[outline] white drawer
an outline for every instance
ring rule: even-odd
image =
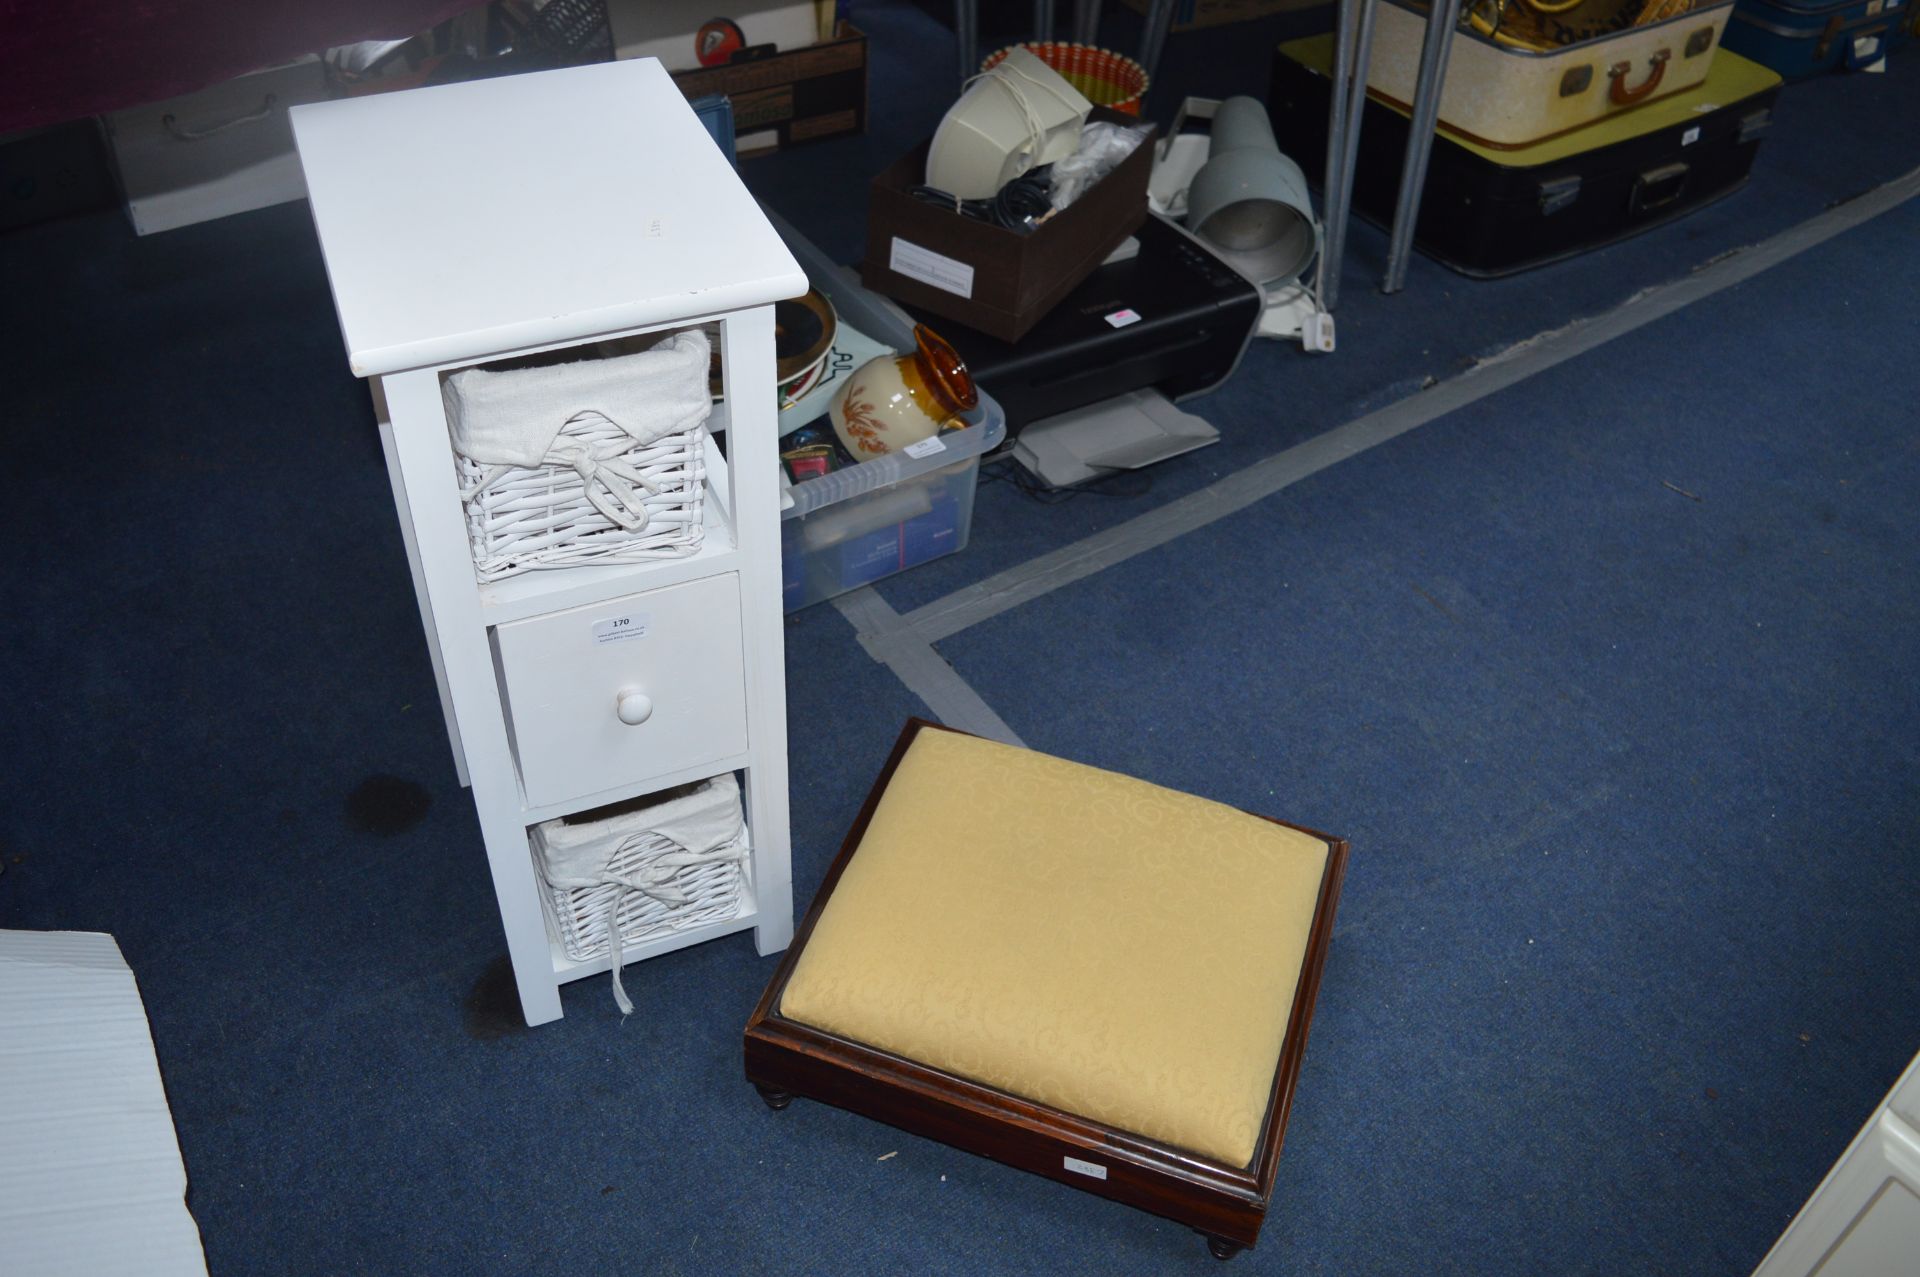
[[[745,691],[737,575],[729,573],[610,601],[495,627],[495,653],[527,804],[538,808],[742,754],[747,746]]]

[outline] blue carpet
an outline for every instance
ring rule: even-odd
[[[1920,644],[1920,460],[1905,399],[1858,392],[1881,381],[1886,353],[1864,335],[1902,326],[1920,289],[1920,209],[1910,204],[1778,269],[1305,481],[1247,511],[961,633],[941,650],[1029,744],[1345,834],[1356,846],[1281,1177],[1277,1272],[1745,1272],[1756,1262],[1920,1043],[1908,972],[1920,957],[1912,832],[1920,818]],[[1812,360],[1785,310],[1837,337]],[[1822,284],[1875,271],[1884,287],[1843,297]]]
[[[1037,745],[1340,829],[1357,852],[1268,1237],[1244,1271],[1737,1272],[1756,1259],[1914,1047],[1910,898],[1914,733],[1913,447],[1887,399],[1915,319],[1911,208],[1633,337],[1305,483],[1253,510],[942,645],[993,706]],[[561,1025],[518,1028],[470,800],[454,781],[364,388],[348,376],[306,210],[295,204],[137,240],[110,214],[0,236],[10,360],[0,394],[12,478],[1,577],[9,801],[0,810],[0,926],[112,931],[140,976],[214,1273],[1216,1271],[1182,1229],[813,1104],[769,1117],[740,1079],[739,1029],[772,967],[743,936],[650,961],[628,979],[640,1011],[622,1024],[601,981],[569,986]],[[1339,355],[1321,360],[1266,346],[1199,408],[1223,428],[1222,445],[1157,469],[1146,496],[1037,507],[1002,484],[983,484],[971,549],[882,587],[906,607],[1146,508],[1459,369],[1470,358],[1600,308],[1920,163],[1912,131],[1879,138],[1847,121],[1920,118],[1910,53],[1885,77],[1837,77],[1790,89],[1749,191],[1651,237],[1512,281],[1472,285],[1419,261],[1406,295],[1377,297],[1378,236],[1356,228]],[[804,905],[914,699],[821,607],[788,622],[796,895]],[[949,37],[917,9],[860,5],[875,42],[873,132],[748,164],[749,183],[843,260],[857,252],[864,177],[928,131],[948,97]],[[1173,37],[1164,86],[1259,88],[1274,25]]]

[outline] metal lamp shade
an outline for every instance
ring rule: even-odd
[[[1280,152],[1263,104],[1251,97],[1241,96],[1222,101],[1212,123],[1210,158],[1194,177],[1188,192],[1187,226],[1242,273],[1261,283],[1295,280],[1309,266],[1318,248],[1319,232],[1305,178],[1299,166]]]

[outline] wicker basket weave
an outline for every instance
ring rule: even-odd
[[[560,943],[570,959],[584,962],[610,953],[610,912],[624,946],[736,915],[745,887],[746,849],[737,782],[729,774],[691,788],[668,803],[625,807],[604,819],[580,822],[548,821],[534,828],[533,847]],[[737,832],[714,845],[693,850],[653,825],[658,811],[704,808],[698,819],[709,827],[721,820]],[[564,844],[589,850],[602,867],[591,885],[555,885],[550,852]]]
[[[588,499],[585,480],[573,468],[543,467],[530,469],[488,467],[455,452],[456,465],[477,577],[489,582],[529,570],[601,563],[622,563],[691,555],[702,547],[705,480],[704,427],[694,427],[639,446],[597,411],[581,414],[564,429],[565,437],[626,465],[658,487],[641,497],[649,516],[643,528],[630,531],[607,517]]]
[[[698,329],[648,337],[639,349],[612,342],[582,360],[575,349],[463,370],[446,377],[442,389],[476,574],[481,581],[493,581],[531,569],[632,562],[690,555],[702,546],[711,341]]]
[[[1149,77],[1144,68],[1134,59],[1100,48],[1076,43],[1041,41],[1000,49],[986,57],[981,64],[982,74],[997,65],[1016,47],[1024,47],[1063,77],[1092,104],[1134,116],[1141,115],[1143,97],[1149,86]]]

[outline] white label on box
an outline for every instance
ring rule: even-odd
[[[967,299],[972,297],[974,267],[894,236],[892,240],[889,267],[895,272]]]
[[[665,233],[664,226],[664,218],[652,218],[645,221],[643,233],[645,237],[652,238],[663,237]]]
[[[1701,126],[1693,126],[1684,131],[1681,138],[1682,146],[1692,145],[1699,140],[1701,133]]]
[[[649,625],[649,613],[633,613],[600,620],[593,624],[592,631],[596,645],[647,637]]]
[[[1106,1167],[1070,1156],[1064,1156],[1064,1163],[1065,1169],[1097,1179],[1104,1180],[1108,1178],[1108,1172]]]
[[[1142,317],[1135,311],[1130,308],[1126,308],[1104,315],[1105,322],[1115,329],[1121,328],[1140,321]]]
[[[1871,16],[1879,15],[1883,8],[1883,0],[1869,0],[1866,9],[1866,15]]]
[[[918,459],[937,454],[946,450],[945,442],[936,434],[906,447],[904,451],[908,456]]]

